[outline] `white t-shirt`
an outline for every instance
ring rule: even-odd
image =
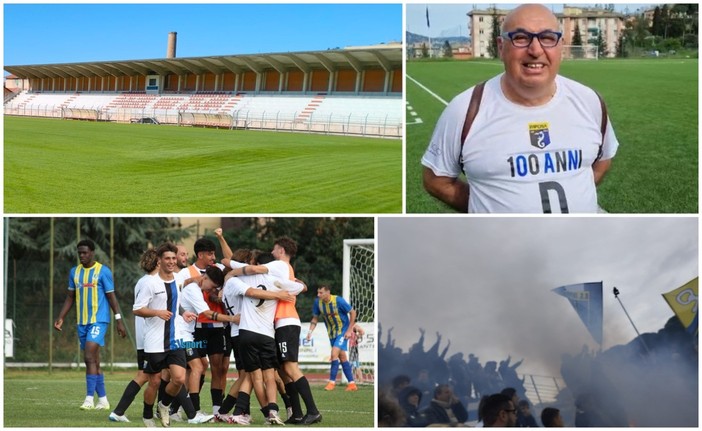
[[[200,287],[197,283],[190,283],[182,289],[180,296],[180,305],[183,310],[192,312],[198,315],[203,312],[209,310],[209,306],[205,301],[203,297],[203,293]],[[182,341],[194,341],[193,335],[194,333],[196,321],[186,322],[179,314],[177,317],[177,324],[180,330],[179,332],[182,336]]]
[[[182,278],[183,282],[187,279],[192,278],[197,274],[194,273],[198,273],[203,276],[206,272],[206,269],[202,269],[195,264],[193,264],[183,269],[177,274]],[[226,326],[226,322],[213,322],[206,325],[208,327],[222,327]],[[220,270],[224,270],[225,266],[219,263],[214,263]],[[202,327],[202,322],[195,322],[194,325],[198,328]],[[204,302],[204,297],[201,290],[201,294]],[[208,307],[209,310],[209,304]]]
[[[598,96],[593,90],[565,77],[556,76],[557,89],[552,99],[543,106],[527,107],[515,104],[505,97],[500,86],[501,74],[486,83],[481,104],[462,149],[464,168],[469,187],[468,213],[542,213],[547,212],[594,213],[598,211],[597,196],[592,167],[602,144],[601,126],[602,112]],[[432,170],[435,175],[454,178],[460,176],[461,134],[473,88],[455,97],[443,112],[436,126],[429,146],[422,159],[422,164]],[[612,159],[616,153],[619,144],[608,120],[601,160]]]
[[[137,350],[144,350],[144,318],[139,316],[135,316],[135,333]],[[139,293],[145,286],[149,281],[152,275],[146,274],[137,281],[134,289],[135,303],[137,297]]]
[[[268,275],[284,280],[288,280],[290,274],[289,265],[285,262],[278,260],[274,260],[268,263],[262,265],[268,268]],[[230,267],[233,269],[243,268],[244,267],[249,266],[249,264],[244,263],[234,260],[230,260]]]
[[[222,299],[225,311],[230,315],[234,316],[241,313],[241,307],[243,299],[243,296],[238,293],[235,289],[235,281],[236,277],[232,277],[224,283]],[[230,322],[231,332],[231,337],[235,337],[239,335],[239,325],[232,322]]]
[[[265,300],[248,297],[244,297],[242,301],[241,308],[240,330],[246,330],[258,333],[273,338],[275,334],[274,325],[275,312],[278,300]],[[275,278],[267,274],[258,274],[249,276],[233,277],[226,283],[230,283],[234,293],[241,296],[245,296],[246,292],[249,288],[262,289],[274,292],[281,291],[274,284]]]
[[[289,265],[285,262],[279,260],[275,260],[268,263],[264,264],[268,269],[268,274],[278,279],[283,280],[289,280],[290,276],[290,272]]]
[[[161,353],[177,348],[176,341],[184,336],[176,328],[176,318],[179,313],[179,294],[182,287],[182,280],[175,273],[172,281],[163,281],[158,274],[148,276],[147,282],[138,293],[133,306],[133,310],[144,308],[159,310],[167,310],[172,312],[173,316],[167,321],[157,317],[144,318],[144,352],[149,353]]]

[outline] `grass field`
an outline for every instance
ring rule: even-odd
[[[88,122],[5,116],[4,124],[4,213],[369,213],[402,213],[402,144],[400,140],[277,132],[239,131],[163,126]]]
[[[4,427],[67,427],[76,428],[115,427],[119,428],[125,426],[144,427],[141,417],[143,402],[143,388],[125,414],[132,423],[115,423],[108,420],[109,411],[82,411],[78,408],[85,396],[84,371],[55,370],[51,376],[45,371],[22,371],[5,368],[4,377]],[[323,416],[323,422],[312,427],[372,427],[374,423],[374,391],[372,386],[359,386],[358,392],[345,392],[342,385],[330,392],[323,390],[323,383],[313,383],[312,388],[316,403]],[[112,409],[116,406],[128,382],[133,378],[135,371],[105,372],[106,390]],[[252,397],[252,412],[255,422],[252,426],[262,427],[263,418],[258,408],[258,402]],[[211,409],[211,401],[208,382],[201,391],[201,407]],[[210,427],[231,427],[231,425],[220,423],[211,423],[203,426]],[[279,400],[281,408],[281,416],[285,418],[283,402]],[[187,425],[172,423],[172,427],[184,427]]]
[[[607,211],[613,213],[698,213],[698,60],[627,60],[579,61],[562,62],[561,74],[589,86],[599,92],[606,101],[610,118],[620,144],[619,150],[605,179],[598,189],[599,203]],[[442,102],[412,81],[413,78],[448,103],[456,95],[481,81],[497,75],[504,69],[499,61],[455,62],[408,62],[407,67],[407,101],[423,122],[412,125],[412,117],[408,114],[406,160],[406,206],[409,213],[452,212],[449,208],[430,197],[423,189],[421,181],[421,158],[428,145],[434,126],[445,106]]]

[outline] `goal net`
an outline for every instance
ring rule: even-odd
[[[358,331],[358,336],[362,330],[363,334],[357,337],[357,341],[353,339],[349,341],[349,359],[352,365],[355,379],[357,383],[364,383],[373,384],[375,380],[375,346],[376,342],[375,325],[375,239],[348,239],[343,242],[343,295],[357,312],[356,319]]]
[[[564,45],[562,59],[567,60],[577,59],[594,60],[598,60],[598,50],[596,45]]]

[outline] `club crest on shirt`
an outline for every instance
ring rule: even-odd
[[[539,149],[544,149],[551,143],[550,138],[548,122],[541,122],[537,123],[528,123],[530,141],[531,145]]]

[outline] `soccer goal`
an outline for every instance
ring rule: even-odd
[[[596,45],[564,45],[562,59],[567,60],[575,59],[594,60],[598,60],[598,50]]]
[[[357,383],[373,384],[375,380],[375,348],[376,344],[375,323],[375,239],[349,239],[343,241],[343,297],[347,299],[357,312],[356,321],[363,332],[362,336],[358,337],[358,341],[351,340],[349,344],[349,359],[353,366],[354,376]]]

